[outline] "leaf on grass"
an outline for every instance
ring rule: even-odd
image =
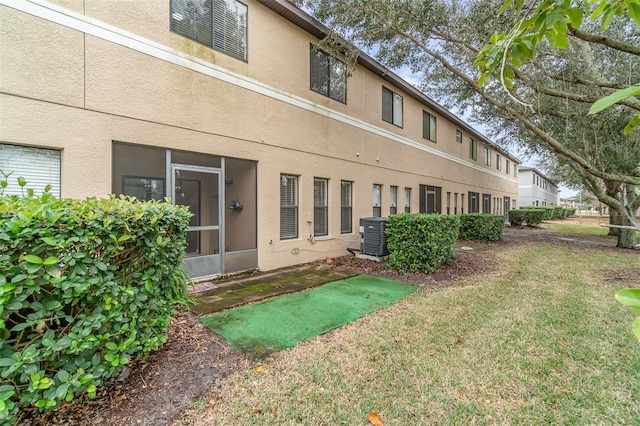
[[[569,389],[563,388],[559,390],[561,391],[560,392],[567,394],[571,394],[572,393]]]
[[[369,412],[368,415],[368,419],[370,424],[374,426],[383,426],[383,421],[379,415],[373,412]]]
[[[636,307],[640,307],[640,289],[634,288],[629,288],[627,289],[619,290],[614,297],[622,304],[628,306]]]
[[[261,372],[266,370],[266,367],[264,365],[260,365],[256,367],[256,371],[257,371]]]

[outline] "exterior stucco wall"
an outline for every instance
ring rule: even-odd
[[[510,173],[483,164],[483,143],[478,143],[478,161],[468,159],[468,131],[460,144],[455,139],[457,126],[404,92],[404,128],[381,121],[381,86],[400,91],[360,66],[348,82],[347,105],[337,102],[309,90],[309,46],[313,37],[260,4],[249,0],[249,62],[242,62],[169,32],[169,0],[159,7],[157,2],[123,1],[116,7],[106,1],[56,1],[73,12],[84,13],[92,19],[88,26],[107,24],[136,34],[168,49],[168,53],[113,40],[99,31],[92,35],[0,4],[0,142],[53,148],[62,150],[62,197],[104,196],[112,192],[112,141],[117,141],[257,161],[258,262],[261,269],[267,270],[333,255],[346,254],[346,247],[359,247],[358,218],[372,216],[372,184],[382,184],[382,216],[389,215],[389,186],[398,186],[398,212],[404,205],[404,188],[412,188],[411,212],[418,212],[420,185],[442,186],[442,212],[446,211],[446,193],[486,193],[495,198],[518,198],[517,180]],[[279,174],[299,175],[299,239],[284,241],[279,240]],[[314,241],[307,240],[313,228],[313,177],[329,178],[329,234]],[[353,234],[340,235],[340,180],[353,181]],[[436,144],[422,138],[422,109],[437,116],[438,140]],[[463,204],[458,198],[458,206],[467,211],[467,196]]]

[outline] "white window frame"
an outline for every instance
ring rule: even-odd
[[[353,182],[349,181],[341,180],[341,233],[344,234],[353,233]]]
[[[329,180],[325,178],[314,177],[314,220],[313,224],[314,236],[324,236],[328,235],[328,196]]]
[[[398,190],[398,186],[390,186],[390,215],[397,214],[397,206]]]
[[[9,175],[7,179],[7,186],[4,190],[4,195],[13,195],[24,196],[28,195],[28,189],[32,189],[35,195],[41,195],[47,186],[51,186],[49,193],[58,198],[61,196],[61,151],[53,149],[40,148],[20,145],[0,144],[0,170]],[[18,178],[24,179],[26,183],[24,187],[19,186]],[[0,180],[4,180],[4,176],[0,176]]]
[[[299,228],[299,177],[294,175],[280,174],[280,240],[286,240],[298,238]],[[285,217],[284,213],[293,211],[293,215],[288,215],[293,222],[294,223],[285,223],[288,217]],[[290,185],[295,185],[291,193],[283,192],[283,187],[290,187]],[[284,232],[291,228],[294,232]]]

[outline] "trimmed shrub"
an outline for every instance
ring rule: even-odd
[[[501,215],[483,214],[464,214],[460,216],[460,229],[459,238],[467,240],[476,240],[495,241],[502,240],[505,223],[505,217]]]
[[[554,211],[555,213],[555,206],[523,206],[525,207],[520,207],[521,210],[536,210],[543,211],[544,215],[543,220],[550,220],[554,218],[555,218]]]
[[[387,245],[390,252],[390,266],[402,272],[413,272],[417,271],[430,272],[434,271],[438,265],[449,263],[455,255],[454,246],[459,234],[460,222],[459,216],[455,215],[427,214],[414,214],[401,213],[390,216],[386,225]]]
[[[553,219],[563,219],[566,217],[565,214],[565,209],[559,206],[554,206],[553,213]]]
[[[508,214],[509,214],[509,220],[512,226],[520,226],[526,223],[531,226],[536,226],[540,224],[544,219],[545,211],[537,209],[530,209],[522,208],[517,210],[510,210]]]
[[[187,208],[162,202],[141,202],[127,197],[83,200],[57,199],[45,192],[41,197],[0,197],[0,376],[0,423],[15,421],[20,407],[32,405],[47,412],[83,393],[95,396],[97,387],[114,375],[134,357],[147,354],[163,345],[174,305],[188,303],[186,288],[187,273],[180,269],[186,246],[185,236],[190,214]]]

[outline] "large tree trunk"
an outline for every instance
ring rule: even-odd
[[[619,231],[617,235],[618,238],[616,247],[632,249],[636,247],[637,242],[637,238],[636,236],[637,230],[633,229],[618,228]],[[633,224],[627,217],[622,215],[618,215],[619,220],[621,226],[627,226],[631,227]]]
[[[633,222],[636,220],[636,211],[640,202],[640,197],[638,197],[636,186],[626,184],[623,192],[621,191],[623,211],[619,212],[622,226],[637,227],[636,223]],[[618,237],[617,247],[634,249],[637,243],[637,229],[629,229],[621,228]]]
[[[615,225],[617,226],[622,225],[622,220],[620,214],[615,210],[610,208],[609,223],[611,225]],[[612,227],[610,227],[609,230],[608,235],[611,236],[619,236],[620,232],[620,228]]]
[[[636,235],[637,231],[632,229],[620,229],[618,237],[618,241],[616,246],[622,248],[634,249],[637,243]]]
[[[618,199],[619,197],[620,184],[616,182],[608,181],[604,181],[606,195]],[[609,208],[609,225],[622,225],[622,221],[619,213],[615,209]],[[608,235],[613,236],[620,236],[620,228],[610,227],[609,230]]]
[[[616,217],[615,221],[620,222],[615,225],[630,227],[628,228],[618,228],[617,241],[617,247],[623,248],[634,249],[637,243],[636,233],[635,212],[640,206],[640,198],[637,192],[637,186],[626,184],[623,186],[618,186],[619,190],[615,191],[615,196],[610,195],[612,192],[610,182],[604,181],[604,188],[595,176],[586,174],[584,176],[593,194],[602,202],[606,204],[610,207],[610,218]]]

